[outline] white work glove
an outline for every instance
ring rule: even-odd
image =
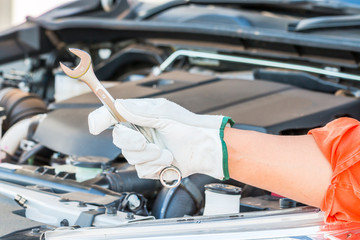
[[[224,129],[228,122],[233,123],[229,117],[195,114],[180,106],[172,102],[165,99],[119,99],[115,101],[115,106],[119,113],[129,122],[142,127],[155,138],[155,143],[148,143],[143,135],[136,131],[125,126],[126,122],[119,125],[104,106],[90,113],[88,119],[90,133],[96,135],[111,126],[115,124],[113,131],[113,143],[122,150],[122,153],[129,163],[134,165],[140,178],[145,178],[158,179],[160,171],[167,166],[173,165],[180,169],[184,178],[192,174],[199,173],[205,174],[220,179],[229,179],[227,149],[223,139],[224,133]],[[167,180],[176,179],[176,176],[165,176]]]

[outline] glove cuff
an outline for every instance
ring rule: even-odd
[[[223,180],[228,180],[230,177],[229,178],[228,160],[228,153],[226,144],[224,140],[224,130],[227,124],[230,124],[230,126],[233,126],[234,122],[230,117],[223,117],[223,118],[220,129],[220,138],[222,146],[223,158],[223,173],[224,177]]]

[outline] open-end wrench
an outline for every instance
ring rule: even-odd
[[[114,104],[115,100],[100,82],[97,78],[93,70],[92,64],[91,57],[88,53],[82,50],[72,48],[68,50],[80,58],[80,62],[76,68],[71,69],[66,66],[60,62],[60,66],[66,75],[72,78],[81,80],[86,83],[104,105],[118,122],[127,122],[118,112]],[[179,169],[174,166],[164,167],[160,173],[159,177],[161,182],[164,187],[171,188],[177,187],[181,183],[182,175]],[[150,143],[154,143],[155,136],[149,135],[147,131],[141,127],[130,123],[130,127],[144,135],[145,139]],[[171,183],[166,182],[164,176],[166,171],[174,171],[177,175],[177,179]]]

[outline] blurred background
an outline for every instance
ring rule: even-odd
[[[26,17],[29,16],[35,17],[40,15],[45,12],[53,8],[68,2],[77,1],[75,0],[58,0],[54,1],[46,0],[0,0],[0,31],[3,31],[11,26],[19,24],[25,21]],[[165,0],[143,0],[143,2],[162,2]]]
[[[4,30],[8,28],[13,25],[16,25],[25,21],[26,16],[31,16],[35,17],[40,15],[50,9],[68,2],[75,1],[73,0],[58,0],[54,1],[44,0],[0,0],[0,31]]]

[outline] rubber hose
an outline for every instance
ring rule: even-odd
[[[139,178],[135,169],[129,170],[120,170],[116,172],[110,173],[106,173],[104,177],[108,180],[109,189],[116,192],[133,192],[140,193],[146,197],[151,197],[161,188],[161,184],[158,180],[146,179],[141,179]]]
[[[19,89],[13,88],[7,88],[0,91],[0,106],[4,107],[6,114],[6,118],[3,125],[4,130],[6,130],[16,123],[26,118],[29,118],[33,116],[47,112],[47,107],[45,103],[41,98],[34,94],[25,92]]]
[[[170,189],[168,188],[163,188],[155,200],[152,210],[152,214],[158,219],[178,217],[182,217],[185,215],[194,215],[200,212],[200,208],[196,206],[198,205],[194,199],[189,192],[181,185],[179,187]],[[195,174],[188,177],[192,184],[195,185],[204,199],[204,194],[205,190],[204,185],[211,183],[216,183],[221,181],[206,175],[199,174]],[[203,201],[202,205],[205,203]]]
[[[158,219],[178,217],[182,217],[186,215],[191,215],[189,216],[200,214],[203,207],[205,203],[205,185],[211,183],[223,183],[241,187],[245,185],[242,183],[232,179],[225,181],[221,181],[206,175],[200,174],[194,174],[187,178],[196,189],[191,194],[191,188],[187,187],[185,190],[187,184],[183,184],[185,179],[182,180],[182,184],[178,187],[173,189],[163,188],[157,196],[154,202],[152,210],[152,215]],[[199,204],[199,197],[197,200],[195,196],[200,193],[204,201]]]

